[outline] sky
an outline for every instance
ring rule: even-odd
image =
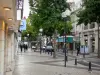
[[[77,2],[81,0],[66,0],[69,2],[73,2],[73,1]]]
[[[28,1],[30,0],[24,0],[24,4],[23,11],[23,18],[25,15],[26,19],[29,15],[30,10],[29,6],[29,2]]]
[[[26,19],[29,15],[30,10],[29,5],[29,4],[28,0],[24,0],[24,6],[23,10],[24,8],[23,13],[23,18],[25,15]],[[75,1],[76,3],[81,0],[66,0],[69,1]]]

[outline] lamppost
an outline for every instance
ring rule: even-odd
[[[66,40],[67,42],[66,37],[66,23],[68,18],[65,12],[63,12],[62,15],[63,21],[65,22],[64,27],[64,39],[65,37],[64,42],[64,46],[65,58],[65,65],[64,65],[66,68],[66,61],[68,61],[68,49],[67,52],[67,57],[66,54],[66,47],[67,49],[66,44]]]
[[[43,29],[41,29],[43,28],[39,29],[40,35],[40,55],[41,53],[41,40]]]
[[[28,46],[29,48],[29,34],[27,34],[27,36]]]
[[[73,30],[72,29],[71,34],[73,37],[74,35],[73,40],[73,46],[72,53],[73,55],[73,51],[75,50],[75,31]]]
[[[59,50],[59,37],[60,35],[58,33],[57,37],[58,41],[58,52]]]

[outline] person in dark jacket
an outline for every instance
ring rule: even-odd
[[[25,46],[26,51],[28,48],[27,43]]]
[[[77,46],[77,57],[79,55],[80,51],[80,46]]]
[[[24,53],[26,50],[25,43],[24,45],[23,43]]]
[[[24,45],[20,44],[20,49],[22,53],[23,46]]]

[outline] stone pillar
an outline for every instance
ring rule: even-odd
[[[17,34],[15,32],[14,37],[14,59],[16,60],[17,53],[18,49],[18,43],[17,38]]]
[[[75,48],[75,42],[73,42],[73,50],[77,50]]]
[[[95,27],[97,30],[98,26],[98,25],[95,21]]]
[[[92,46],[91,39],[91,35],[88,34],[88,51],[91,52],[92,52]]]
[[[95,48],[94,52],[96,52],[97,54],[98,50],[98,34],[99,33],[95,32]]]
[[[81,24],[82,30],[83,32],[85,25],[84,24]]]
[[[98,25],[95,21],[95,30],[96,28],[95,35],[95,48],[94,52],[97,53],[98,53]],[[99,35],[100,35],[100,34],[99,33]],[[99,42],[100,42],[100,41],[99,40]]]
[[[5,45],[4,58],[4,68],[5,72],[4,75],[6,75],[6,70],[7,72],[6,67],[7,69],[7,63],[8,51],[7,39],[8,33],[8,28],[6,24],[5,31]]]
[[[88,24],[88,29],[90,29],[90,24]]]
[[[4,21],[0,20],[0,75],[4,75],[4,55],[5,43],[5,25]]]
[[[85,39],[83,33],[81,33],[80,37],[80,41],[81,45],[85,45],[85,40],[84,42]]]
[[[11,36],[11,40],[12,52],[12,58],[11,62],[14,62],[14,51],[15,53],[14,44],[15,46],[14,39],[14,31]]]
[[[14,54],[15,50],[14,47],[16,43],[15,41],[14,43],[14,32],[12,31],[8,31],[7,42],[7,57],[6,61],[7,59],[6,63],[7,61],[6,66],[6,75],[8,75],[8,72],[12,73],[10,74],[12,75],[14,68],[14,62],[15,64],[14,59]]]
[[[83,30],[84,32],[84,24],[81,24],[81,26],[82,30],[80,36],[80,41],[81,45],[85,45],[85,41],[83,40],[85,40]]]
[[[8,32],[8,51],[7,64],[7,68],[10,69],[11,67],[12,54],[12,42],[11,38],[12,40],[11,33]]]

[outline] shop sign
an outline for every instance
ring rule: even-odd
[[[22,10],[23,8],[23,6],[24,0],[16,0],[17,2],[17,10]]]

